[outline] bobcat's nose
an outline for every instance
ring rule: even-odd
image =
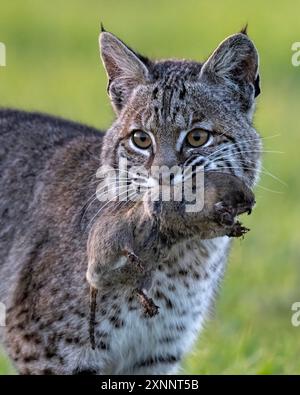
[[[179,173],[181,175],[181,168],[179,165],[177,154],[174,150],[172,150],[170,144],[161,144],[154,157],[151,166],[151,176],[159,186],[166,185],[173,185],[177,181]]]
[[[152,161],[151,166],[158,167],[165,167],[172,168],[172,167],[177,165],[178,164],[178,160],[179,158],[177,157],[178,153],[172,149],[171,144],[169,141],[167,144],[163,144],[158,148]]]

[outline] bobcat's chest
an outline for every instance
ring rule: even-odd
[[[134,373],[168,373],[189,349],[201,328],[213,299],[219,281],[222,277],[229,240],[226,236],[212,240],[189,242],[174,248],[171,252],[167,261],[161,261],[153,277],[153,285],[150,291],[150,296],[159,307],[159,314],[151,318],[144,317],[142,308],[137,300],[128,294],[115,294],[105,310],[100,312],[102,316],[96,329],[96,335],[100,346],[99,357],[102,361],[105,360],[105,373],[129,374]]]

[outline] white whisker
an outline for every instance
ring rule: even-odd
[[[263,186],[259,184],[257,184],[256,187],[260,188],[266,191],[278,194],[284,194],[284,192],[271,189]]]
[[[113,200],[117,197],[119,198],[126,193],[132,192],[134,190],[127,190],[125,191],[124,191],[120,194],[116,196],[112,199],[110,200],[101,207],[93,217],[90,221],[88,225],[87,226],[87,230],[88,228],[93,221],[105,207],[107,207],[108,204],[116,200]]]

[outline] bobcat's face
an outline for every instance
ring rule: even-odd
[[[170,169],[175,166],[183,168],[189,165],[202,166],[206,170],[214,170],[232,173],[245,181],[249,186],[253,186],[258,175],[260,158],[260,138],[252,126],[252,116],[255,98],[259,92],[258,79],[258,57],[255,47],[244,33],[233,35],[223,42],[204,64],[188,61],[170,61],[152,62],[136,54],[110,33],[104,32],[101,36],[101,53],[109,78],[109,93],[118,117],[106,136],[103,151],[103,162],[117,168],[120,158],[127,158],[129,168],[140,165],[148,169],[165,166]],[[159,178],[152,170],[144,179],[144,185],[150,187],[157,185]],[[133,171],[130,177],[134,179],[137,174]]]

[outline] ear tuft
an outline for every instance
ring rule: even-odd
[[[103,32],[107,32],[106,31],[102,22],[100,24],[100,29],[101,33]]]
[[[258,73],[254,84],[255,92],[254,98],[255,96],[255,98],[259,95],[261,91],[260,86],[260,77]]]
[[[246,23],[246,25],[241,29],[240,33],[245,35],[248,36],[247,29],[248,31],[248,23]]]

